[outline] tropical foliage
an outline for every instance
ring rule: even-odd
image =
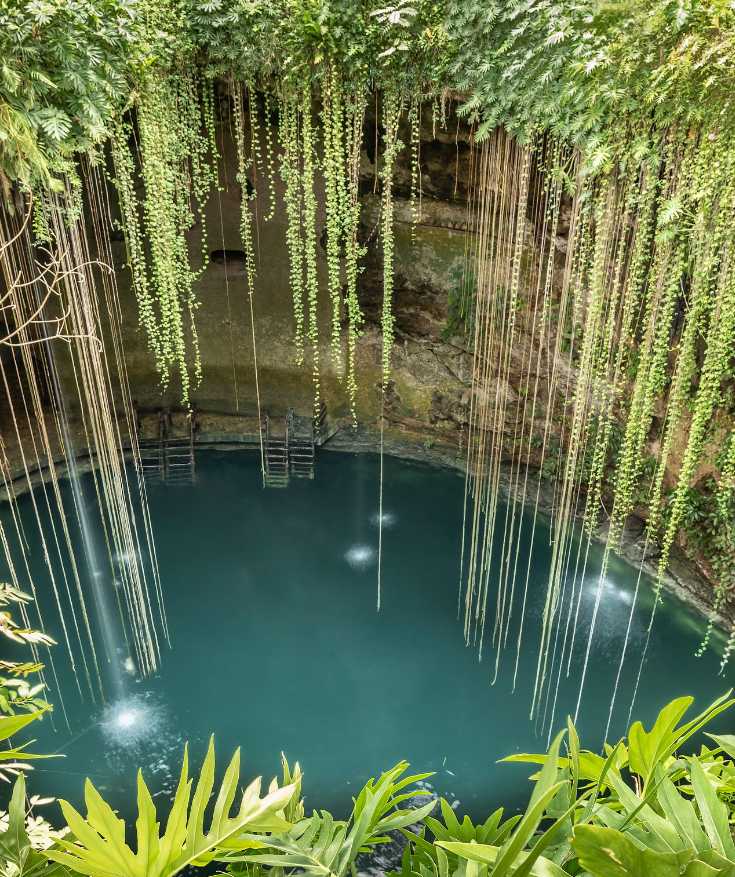
[[[680,748],[719,714],[735,703],[725,696],[689,721],[682,721],[693,700],[684,697],[664,707],[649,731],[636,721],[625,737],[614,744],[606,743],[602,755],[581,748],[576,728],[569,720],[566,732],[557,737],[546,754],[514,756],[506,760],[541,764],[525,814],[505,818],[501,807],[483,823],[475,825],[467,816],[460,821],[447,801],[441,801],[442,820],[428,818],[418,836],[407,834],[409,845],[402,861],[401,877],[449,877],[528,875],[535,877],[563,877],[570,874],[598,877],[701,875],[728,875],[733,867],[735,850],[730,829],[731,812],[728,785],[732,769],[732,738],[712,736],[713,747],[703,746],[697,756],[681,756]],[[564,738],[566,754],[559,752]]]
[[[21,646],[30,646],[33,651],[34,661],[0,660],[0,736],[0,740],[6,743],[0,750],[0,780],[7,781],[22,770],[30,770],[29,760],[44,757],[27,751],[27,744],[18,745],[10,740],[33,722],[41,718],[52,707],[43,699],[44,681],[32,682],[30,678],[42,674],[44,665],[38,661],[37,646],[48,646],[54,644],[50,637],[29,627],[25,608],[31,599],[28,595],[3,582],[0,586],[0,634],[6,640]],[[21,609],[23,616],[21,625],[13,618],[12,607]]]
[[[414,808],[413,801],[429,794],[421,784],[430,774],[407,775],[405,762],[369,781],[355,798],[350,816],[344,821],[321,809],[306,817],[301,796],[303,777],[298,764],[291,768],[284,758],[282,784],[273,781],[262,798],[259,779],[248,785],[233,813],[239,778],[239,754],[234,755],[213,800],[215,759],[211,740],[197,783],[189,777],[186,753],[179,783],[162,834],[157,811],[145,782],[139,774],[135,849],[129,846],[125,826],[88,780],[86,786],[87,818],[65,802],[60,803],[67,826],[60,832],[39,824],[26,810],[24,777],[17,779],[7,816],[0,815],[0,863],[7,876],[77,873],[93,877],[173,875],[187,866],[203,867],[218,861],[230,877],[258,877],[304,873],[318,877],[345,877],[356,874],[359,857],[391,839],[389,833],[402,832],[407,842],[397,877],[625,877],[630,874],[648,877],[729,877],[735,864],[735,846],[730,828],[735,812],[735,736],[710,734],[694,755],[694,741],[713,720],[735,704],[728,694],[689,719],[692,697],[682,697],[666,706],[648,729],[636,721],[617,743],[606,743],[601,754],[581,747],[577,730],[570,720],[545,753],[513,756],[505,760],[539,765],[525,812],[507,817],[502,806],[480,823],[458,816],[447,800],[429,801]]]
[[[40,817],[31,815],[27,810],[25,777],[21,774],[15,782],[7,813],[0,812],[0,873],[5,877],[39,877],[43,874],[49,877],[59,877],[68,873],[62,867],[51,864],[43,852],[49,849],[68,833],[68,829],[55,830]],[[51,803],[48,801],[40,802],[32,797],[31,805],[36,806],[40,803]]]
[[[298,763],[292,769],[284,757],[282,786],[274,779],[264,796],[260,795],[261,782],[258,777],[245,790],[233,813],[239,782],[239,751],[234,754],[213,800],[215,765],[214,747],[211,741],[195,786],[188,772],[188,757],[185,751],[179,783],[161,835],[156,807],[142,775],[138,775],[138,814],[135,825],[136,850],[127,845],[125,825],[88,779],[85,786],[86,819],[66,801],[59,802],[67,827],[60,832],[47,828],[41,840],[36,823],[25,813],[25,785],[22,775],[17,779],[5,827],[0,814],[0,861],[9,877],[26,873],[26,868],[49,874],[70,872],[95,877],[166,877],[189,867],[200,868],[219,860],[231,875],[253,875],[277,869],[277,873],[304,873],[342,877],[353,873],[357,858],[390,839],[385,834],[419,822],[434,808],[434,800],[415,808],[408,806],[414,797],[428,795],[415,784],[429,775],[407,775],[408,764],[402,762],[362,787],[347,821],[336,819],[326,811],[317,811],[305,818],[301,793],[302,775]]]
[[[26,184],[49,184],[54,174],[73,168],[75,153],[89,150],[109,137],[111,118],[123,95],[128,93],[127,75],[135,36],[135,3],[129,0],[70,0],[33,0],[27,3],[4,2],[0,9],[0,182],[7,195],[11,183],[16,180]]]
[[[47,857],[74,872],[92,877],[170,877],[188,866],[205,866],[226,849],[239,849],[252,843],[245,835],[284,831],[288,826],[282,812],[296,791],[293,784],[279,788],[275,782],[262,798],[260,794],[261,780],[257,778],[245,789],[233,814],[232,809],[238,790],[240,771],[240,750],[235,752],[226,770],[209,818],[209,828],[205,829],[206,812],[213,794],[215,775],[214,744],[211,740],[195,787],[188,771],[188,754],[185,750],[179,781],[164,833],[160,835],[155,804],[140,772],[138,776],[138,816],[136,822],[137,850],[133,851],[127,844],[125,837],[125,823],[118,817],[88,779],[85,786],[86,820],[67,801],[61,801],[61,808],[74,840],[59,839],[58,847],[47,852]]]

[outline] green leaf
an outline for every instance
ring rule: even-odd
[[[330,874],[340,877],[351,872],[358,854],[387,841],[386,832],[399,829],[423,820],[435,806],[435,800],[415,809],[396,809],[396,805],[416,796],[425,794],[420,788],[402,791],[428,775],[404,776],[408,767],[407,763],[401,762],[378,778],[369,780],[355,799],[352,814],[347,822],[335,821],[328,812],[315,813],[292,828],[288,834],[272,837],[267,842],[267,850],[236,856],[227,856],[227,861],[251,863],[282,869],[297,869],[318,877]]]
[[[59,850],[49,850],[46,854],[48,858],[88,877],[170,877],[192,864],[207,864],[225,849],[249,849],[254,845],[250,832],[265,832],[274,827],[281,832],[290,826],[280,814],[294,793],[294,786],[273,787],[264,797],[260,798],[260,779],[253,781],[243,793],[239,808],[234,815],[230,815],[239,777],[239,751],[236,751],[223,779],[213,810],[209,830],[205,831],[205,814],[214,786],[215,761],[213,740],[211,739],[193,797],[191,795],[192,782],[188,775],[188,753],[185,749],[179,782],[163,836],[159,836],[159,824],[153,800],[140,772],[138,776],[138,816],[136,822],[137,853],[127,846],[125,824],[115,814],[89,780],[85,784],[86,820],[66,801],[60,802],[66,820],[74,836],[74,841],[61,841]]]
[[[721,735],[707,734],[708,737],[715,741],[716,745],[722,749],[731,759],[735,759],[735,735]]]
[[[692,803],[680,794],[669,777],[664,777],[659,787],[657,797],[664,814],[674,827],[681,840],[693,849],[699,852],[706,850],[709,846],[708,840]]]
[[[5,872],[18,877],[67,877],[67,871],[59,865],[50,865],[44,855],[32,847],[26,828],[26,791],[25,780],[22,774],[16,778],[8,810],[8,826],[6,831],[0,833],[0,860],[3,864]]]
[[[696,758],[691,758],[691,777],[693,790],[705,831],[713,848],[735,863],[735,845],[732,838],[728,818],[728,810],[724,803],[718,799],[715,789]]]
[[[494,866],[497,862],[503,848],[497,846],[473,843],[439,842],[438,846],[459,857],[485,865]],[[534,877],[566,877],[566,872],[550,860],[543,857],[538,857],[533,864],[529,873]],[[519,852],[514,861],[514,865],[522,865],[529,856],[529,852]],[[494,869],[491,874],[497,874]]]
[[[637,847],[622,832],[598,826],[583,825],[577,827],[574,832],[573,847],[583,868],[595,877],[680,877],[684,865],[693,858],[693,854],[689,854],[689,859],[675,853],[654,851]]]
[[[693,697],[684,697],[674,700],[661,710],[651,730],[646,732],[641,722],[634,723],[629,730],[629,758],[631,770],[641,776],[645,785],[659,765],[663,766],[668,758],[680,747],[720,713],[732,707],[735,703],[729,692],[717,699],[707,708],[687,723],[680,725],[681,720],[693,702]]]
[[[45,711],[44,709],[30,713],[11,716],[4,716],[0,717],[0,741],[5,741],[31,723],[41,718]]]

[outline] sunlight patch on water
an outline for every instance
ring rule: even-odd
[[[632,605],[633,599],[633,592],[618,585],[611,579],[605,578],[603,586],[602,598],[603,602],[610,599],[627,606]],[[596,598],[599,580],[595,578],[587,582],[585,589],[585,595],[590,601]]]
[[[162,724],[162,709],[157,705],[137,696],[132,696],[121,699],[107,706],[103,713],[100,724],[103,734],[113,745],[125,748],[136,747],[150,735],[155,734]]]
[[[371,516],[370,521],[371,524],[376,527],[382,523],[383,528],[391,529],[397,524],[397,517],[395,513],[391,511],[384,511],[381,516],[380,512],[376,512]]]
[[[185,741],[163,700],[149,691],[142,690],[138,693],[125,696],[106,706],[94,726],[101,737],[101,756],[95,765],[98,789],[104,793],[117,794],[128,785],[139,767],[142,771],[154,798],[159,796],[170,797],[175,789]]]
[[[375,563],[377,554],[376,549],[372,546],[364,544],[357,544],[350,547],[344,555],[345,559],[350,566],[355,569],[366,569],[370,567]]]
[[[611,597],[627,606],[632,605],[633,599],[633,594],[631,591],[619,586],[613,581],[609,579],[606,579],[604,585],[604,596]]]

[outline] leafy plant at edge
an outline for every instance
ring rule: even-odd
[[[355,863],[358,856],[389,840],[387,833],[421,822],[435,808],[434,800],[416,808],[402,809],[399,805],[416,797],[427,794],[414,785],[432,774],[405,775],[409,764],[401,762],[378,778],[369,780],[354,801],[352,813],[347,820],[335,820],[328,811],[314,811],[312,815],[297,822],[287,833],[272,837],[266,842],[267,851],[227,857],[230,864],[227,870],[234,875],[249,872],[253,865],[306,873],[318,877],[344,877],[349,873],[355,874]]]
[[[240,849],[263,844],[252,836],[270,832],[282,832],[290,826],[283,813],[295,793],[295,784],[279,787],[274,780],[265,796],[260,797],[261,781],[258,777],[245,790],[234,815],[230,815],[237,792],[240,770],[240,752],[236,750],[225,773],[213,806],[209,827],[205,830],[205,812],[214,790],[215,768],[214,742],[212,737],[192,796],[193,779],[188,772],[188,746],[185,750],[179,782],[163,836],[160,832],[155,805],[140,770],[137,781],[138,816],[136,822],[137,851],[133,850],[125,841],[125,825],[88,779],[85,784],[86,820],[65,800],[60,801],[63,815],[76,840],[60,840],[58,849],[49,850],[46,855],[51,860],[87,877],[171,877],[189,865],[204,866],[220,855],[224,849]]]

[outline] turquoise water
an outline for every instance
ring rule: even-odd
[[[405,757],[418,771],[433,770],[432,787],[478,817],[500,803],[519,808],[527,797],[529,768],[495,763],[505,754],[545,748],[546,734],[537,735],[528,715],[549,550],[547,526],[538,526],[530,590],[528,622],[516,693],[511,693],[514,650],[510,645],[497,684],[491,686],[492,659],[478,663],[476,652],[465,647],[456,611],[464,481],[456,472],[385,458],[382,611],[376,614],[376,576],[378,461],[374,456],[321,453],[315,481],[293,481],[287,490],[261,490],[259,467],[252,453],[201,452],[196,487],[151,488],[150,501],[173,647],[164,654],[160,675],[142,682],[127,674],[124,700],[103,709],[78,701],[59,645],[57,660],[72,728],[66,729],[56,709],[55,729],[47,719],[37,728],[35,749],[63,753],[65,758],[38,764],[31,781],[32,791],[81,801],[83,778],[89,776],[122,814],[130,815],[136,766],[141,766],[152,789],[164,799],[175,781],[184,742],[189,740],[196,761],[213,731],[221,760],[242,747],[244,777],[277,774],[281,750],[304,767],[307,805],[344,813],[354,792],[370,776]],[[718,674],[719,656],[693,657],[705,625],[685,607],[667,595],[654,630],[635,714],[648,721],[672,697],[691,692],[702,707],[728,686]],[[607,718],[607,708],[628,615],[636,571],[617,561],[611,565],[579,726],[584,743],[597,749]],[[622,683],[614,733],[622,733],[651,603],[648,587],[632,629],[630,661]],[[588,572],[582,614],[585,626],[592,606],[599,552],[596,547]],[[561,689],[556,722],[560,726],[577,701],[573,679]],[[57,620],[49,610],[51,632],[60,640]],[[42,565],[36,551],[39,587],[43,589]],[[521,547],[522,569],[530,546]]]

